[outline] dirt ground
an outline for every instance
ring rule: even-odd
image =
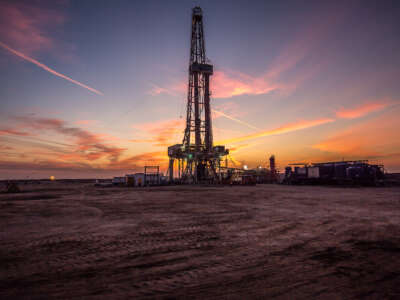
[[[254,187],[198,187],[184,186],[145,188],[109,188],[95,187],[89,184],[48,182],[44,184],[22,186],[23,194],[0,194],[0,299],[30,298],[96,298],[131,299],[154,298],[247,299],[261,298],[294,299],[394,299],[400,297],[400,187],[372,188],[356,188],[268,185],[258,185]]]

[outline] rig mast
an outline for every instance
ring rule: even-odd
[[[203,15],[200,7],[194,7],[192,11],[192,26],[191,35],[189,71],[186,126],[182,145],[178,144],[168,147],[168,154],[170,159],[169,166],[169,171],[170,181],[173,181],[174,171],[174,161],[178,160],[178,177],[180,181],[188,183],[214,182],[219,182],[220,178],[219,173],[221,158],[230,152],[223,146],[213,146],[213,140],[211,119],[210,96],[210,76],[213,75],[213,65],[209,64],[206,56],[203,25]]]

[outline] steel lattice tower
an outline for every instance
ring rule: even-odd
[[[218,181],[217,166],[218,168],[222,156],[228,154],[228,151],[222,146],[213,147],[213,140],[211,120],[210,95],[210,77],[213,73],[213,66],[207,62],[206,56],[203,25],[203,17],[201,7],[195,7],[192,11],[192,23],[189,68],[188,92],[187,105],[186,126],[184,134],[183,143],[169,147],[168,152],[170,159],[170,166],[169,171],[171,180],[173,176],[173,167],[174,159],[178,159],[179,165],[178,169],[180,178],[187,182],[203,182]]]
[[[213,66],[206,63],[204,36],[202,16],[202,10],[198,7],[194,7],[192,15],[192,20],[191,43],[189,67],[188,97],[187,108],[187,120],[183,144],[186,147],[190,146],[191,142],[192,133],[194,133],[194,142],[196,152],[207,149],[208,150],[212,149],[212,134],[210,114],[209,78],[213,71]]]

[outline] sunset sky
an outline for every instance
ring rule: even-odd
[[[186,91],[192,7],[199,5],[203,8],[207,58],[214,64],[214,74],[211,79],[214,141],[231,148],[230,165],[239,167],[244,164],[254,167],[267,164],[268,156],[275,154],[279,168],[283,169],[288,163],[364,159],[383,164],[389,172],[400,172],[400,1],[231,1],[97,1],[63,0],[59,1],[0,1],[0,179],[47,178],[52,175],[58,178],[104,178],[142,170],[145,164],[159,164],[165,171],[167,163],[167,146],[182,142],[186,104]]]

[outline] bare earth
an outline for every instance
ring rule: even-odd
[[[85,184],[63,184],[55,182],[23,187],[25,194],[0,194],[0,299],[29,298],[191,298],[240,299],[259,298],[296,299],[394,299],[400,297],[400,188],[358,188],[258,185],[254,187],[196,187],[186,186],[143,188],[100,188]]]

